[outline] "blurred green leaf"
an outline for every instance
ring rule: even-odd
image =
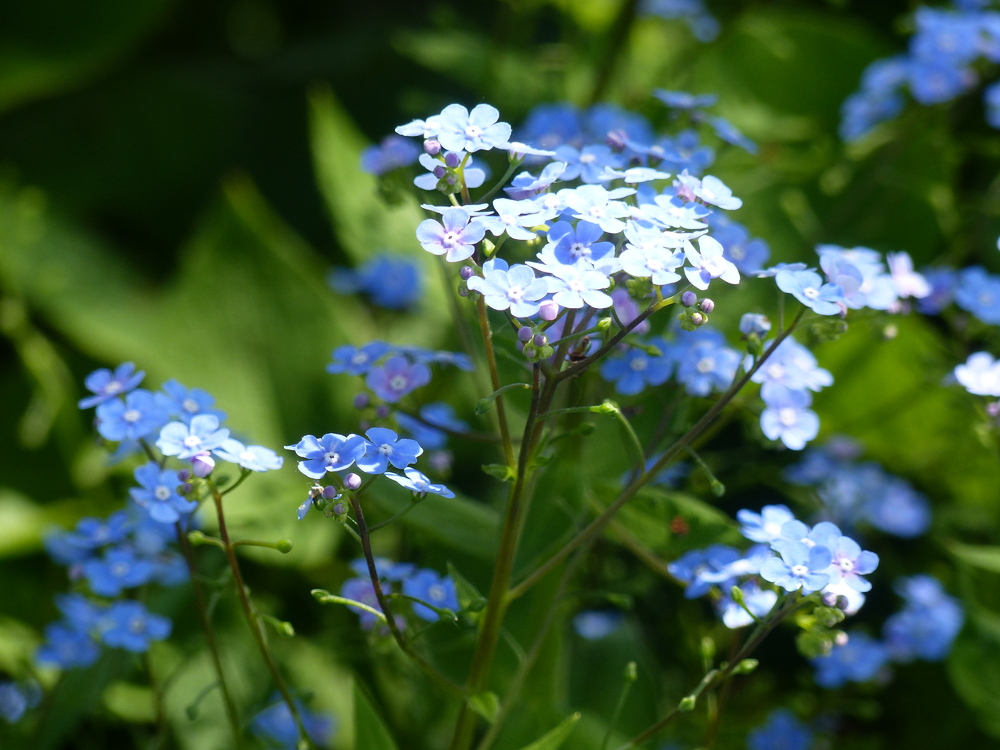
[[[1000,641],[968,628],[957,639],[948,660],[948,669],[951,680],[957,692],[974,711],[980,727],[983,731],[1000,738]]]
[[[1000,546],[976,546],[957,543],[951,543],[947,547],[957,559],[962,563],[995,573],[1000,573]]]
[[[522,750],[558,750],[568,738],[572,732],[581,715],[577,713],[570,716],[554,729],[549,732],[538,740],[522,748]]]
[[[498,696],[492,692],[488,691],[480,694],[469,696],[468,702],[471,709],[486,720],[490,724],[494,723],[500,711],[500,701]]]
[[[376,711],[362,687],[356,681],[354,693],[354,709],[355,747],[359,750],[397,750],[397,746],[389,731]]]

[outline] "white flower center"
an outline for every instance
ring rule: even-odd
[[[699,360],[696,366],[697,371],[704,374],[711,372],[715,366],[714,358],[706,357]]]
[[[389,385],[393,390],[400,391],[405,390],[407,386],[407,379],[401,375],[397,375],[390,379]]]
[[[785,407],[779,410],[779,420],[781,424],[787,427],[790,427],[796,424],[797,420],[797,411],[791,407]]]
[[[158,485],[153,492],[155,499],[159,501],[165,501],[169,499],[172,494],[170,488],[164,485]]]
[[[796,565],[791,567],[791,572],[794,577],[802,578],[808,575],[809,571],[808,567],[804,565]]]
[[[393,454],[393,447],[386,442],[378,447],[378,453],[384,456],[389,456]]]
[[[115,394],[122,390],[123,386],[119,381],[112,381],[106,386],[105,391],[106,394]]]
[[[199,411],[200,407],[198,403],[193,399],[187,398],[182,402],[182,406],[183,410],[189,413],[195,413]]]
[[[647,369],[648,365],[647,360],[643,357],[637,357],[630,362],[630,370],[637,372],[641,372]]]
[[[127,409],[123,414],[123,418],[126,422],[133,423],[137,422],[142,416],[140,411],[136,409]]]
[[[187,435],[183,440],[183,445],[187,448],[196,448],[200,446],[202,442],[200,437],[193,435]]]
[[[816,288],[812,287],[807,287],[802,290],[802,294],[808,299],[813,300],[819,298],[819,292]]]
[[[441,602],[445,600],[446,596],[445,590],[441,585],[435,584],[428,588],[427,593],[431,601],[436,602]]]

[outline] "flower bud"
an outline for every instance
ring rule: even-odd
[[[528,326],[524,326],[519,329],[517,333],[517,337],[522,343],[526,343],[532,338],[533,334],[533,330]]]
[[[690,320],[693,325],[697,327],[703,325],[708,321],[707,316],[701,313],[697,312],[690,313]]]
[[[544,333],[539,333],[534,336],[533,341],[534,345],[539,348],[543,347],[548,344],[548,340]]]
[[[344,483],[347,488],[351,490],[356,490],[362,485],[362,478],[357,474],[352,472],[346,475],[344,479]]]
[[[338,491],[336,487],[332,485],[329,485],[322,488],[321,494],[325,499],[330,500],[334,499],[339,495]]]
[[[453,455],[450,451],[444,450],[438,450],[429,454],[428,459],[428,463],[432,470],[440,474],[445,474],[451,470],[453,459]]]
[[[432,171],[432,174],[439,180],[445,177],[447,173],[447,169],[442,165],[436,165]]]
[[[558,316],[560,308],[558,304],[551,300],[546,300],[540,304],[539,310],[539,314],[542,320],[549,321],[555,320]]]
[[[741,316],[738,328],[740,332],[746,336],[754,335],[762,339],[771,329],[771,321],[765,316],[760,314],[750,313],[746,313]]]
[[[461,154],[454,152],[448,152],[445,157],[445,163],[447,167],[453,169],[459,166],[461,162]]]
[[[346,506],[343,502],[338,502],[333,506],[332,511],[335,516],[342,516],[346,514]]]
[[[178,478],[181,483],[186,482],[190,479],[191,475],[190,470],[186,469],[182,469],[178,471]]]
[[[431,156],[435,156],[439,154],[441,150],[441,144],[436,139],[430,138],[424,141],[423,146],[425,153]]]
[[[214,469],[215,465],[215,461],[209,453],[205,452],[197,454],[190,459],[192,466],[192,470],[195,476],[202,478],[208,477]]]
[[[698,308],[702,311],[707,314],[711,313],[715,308],[715,304],[713,300],[705,298],[701,300],[698,305]]]
[[[535,358],[538,352],[537,348],[531,344],[526,344],[523,349],[523,353],[526,358],[530,360]]]
[[[376,410],[376,416],[380,419],[384,419],[388,417],[391,411],[388,405],[382,405],[378,406]]]
[[[989,416],[995,418],[1000,417],[1000,401],[995,401],[986,405],[986,411]]]
[[[696,294],[692,291],[688,290],[683,293],[680,300],[682,305],[686,307],[690,307],[696,304],[698,298]]]
[[[626,146],[627,132],[622,129],[616,129],[608,132],[605,139],[605,143],[614,151],[622,151]]]
[[[369,405],[370,401],[369,396],[364,393],[360,393],[355,396],[353,404],[355,408],[360,410],[365,408]]]
[[[180,487],[179,494],[184,495],[188,495],[193,491],[194,487],[190,482],[184,482]]]
[[[472,277],[475,273],[474,269],[470,266],[464,266],[460,268],[459,274],[461,279],[466,281]]]

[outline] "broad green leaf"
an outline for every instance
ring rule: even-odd
[[[991,572],[1000,573],[1000,546],[979,546],[954,543],[948,545],[948,548],[957,559],[962,563]]]
[[[468,702],[471,709],[491,724],[495,722],[501,708],[499,697],[490,691],[468,697]]]
[[[569,717],[556,727],[538,740],[522,748],[522,750],[558,750],[568,738],[572,732],[581,715],[578,712]]]
[[[486,599],[476,587],[463,576],[453,564],[449,561],[447,564],[448,573],[455,584],[457,598],[461,609],[467,609],[472,605],[485,605]],[[466,613],[477,617],[477,612],[470,611]]]
[[[1000,738],[1000,641],[983,634],[976,633],[974,629],[967,628],[956,641],[948,660],[948,672],[955,689],[975,714],[981,730]]]
[[[363,689],[359,684],[355,681],[354,703],[355,747],[359,750],[398,750],[397,746],[388,730]]]

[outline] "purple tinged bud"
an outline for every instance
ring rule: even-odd
[[[547,337],[542,333],[538,333],[533,337],[533,342],[536,347],[543,347],[547,345],[548,341]]]
[[[190,482],[186,482],[180,486],[180,494],[185,495],[190,494],[194,488]]]
[[[621,129],[617,129],[608,132],[604,142],[615,151],[622,151],[626,146],[627,133]]]
[[[458,183],[458,179],[456,175],[452,174],[448,174],[446,178],[443,179],[445,183],[450,186],[454,186]]]
[[[713,300],[705,298],[701,300],[698,305],[698,308],[705,313],[708,314],[712,313],[715,308],[715,304]]]
[[[461,162],[461,158],[459,154],[454,152],[448,152],[445,157],[445,163],[449,168],[453,169],[459,166]]]
[[[436,472],[443,474],[451,470],[453,459],[452,452],[445,450],[431,452],[428,458],[430,467]]]
[[[690,314],[690,319],[691,323],[695,326],[699,326],[704,325],[707,321],[707,317],[701,313],[695,312]]]
[[[438,179],[444,178],[447,173],[446,169],[443,165],[439,165],[434,167],[432,171],[433,175]]]
[[[523,349],[523,353],[525,357],[529,359],[533,359],[537,355],[538,351],[536,347],[531,344],[526,344]]]
[[[697,302],[697,295],[689,290],[684,292],[681,296],[681,304],[686,307],[690,307],[694,306]]]
[[[424,141],[423,146],[425,153],[431,156],[435,156],[439,154],[441,150],[441,144],[435,139],[428,139]]]
[[[359,410],[365,408],[369,405],[370,401],[369,396],[364,393],[360,393],[355,396],[354,402],[354,407]]]
[[[332,509],[334,516],[340,516],[346,514],[346,508],[344,503],[336,503]]]
[[[993,418],[1000,417],[1000,401],[995,401],[987,404],[986,409],[988,415]]]
[[[190,478],[191,474],[190,470],[186,469],[182,469],[178,471],[178,477],[179,481],[183,482],[187,482]]]
[[[517,333],[517,337],[522,343],[526,343],[532,338],[533,334],[533,330],[528,326],[524,326],[519,329]]]
[[[560,308],[558,304],[551,300],[547,300],[540,303],[539,314],[542,320],[549,321],[553,321],[558,317]]]
[[[463,266],[459,272],[461,278],[466,281],[470,279],[475,273],[473,268],[469,266]]]
[[[190,459],[192,466],[192,470],[195,476],[202,478],[208,477],[214,469],[215,465],[215,461],[208,452],[197,454]]]
[[[380,419],[384,419],[388,417],[390,413],[390,408],[386,405],[379,405],[376,410],[376,416]]]
[[[357,474],[352,472],[346,475],[344,479],[344,483],[347,488],[351,490],[356,490],[362,485],[362,478]]]
[[[322,488],[322,495],[325,499],[330,500],[334,499],[339,495],[338,491],[336,487],[332,485],[329,485]]]
[[[846,632],[840,631],[834,638],[835,645],[842,647],[846,645],[849,641],[849,637]]]

